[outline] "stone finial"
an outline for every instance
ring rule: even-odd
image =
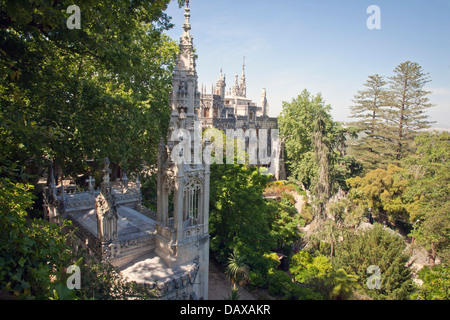
[[[103,162],[104,164],[104,169],[102,170],[103,174],[103,183],[108,186],[109,186],[110,182],[110,178],[109,176],[111,172],[112,172],[110,168],[109,169],[110,162],[108,158],[109,157],[106,157]]]
[[[125,169],[123,172],[123,175],[121,179],[124,192],[126,192],[128,189],[128,180]]]
[[[191,31],[190,18],[190,10],[188,6],[185,9],[185,15],[184,13],[185,19],[185,23],[183,24],[183,28],[186,34],[189,34],[190,29]]]

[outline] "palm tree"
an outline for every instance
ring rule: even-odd
[[[232,291],[225,300],[239,300],[240,295],[239,292],[238,288],[236,287],[231,289],[233,290]]]
[[[249,267],[245,264],[244,260],[238,253],[236,249],[234,249],[233,252],[228,259],[228,261],[225,266],[225,272],[233,284],[233,288],[235,289],[237,285],[243,281],[248,279]]]
[[[353,293],[353,288],[358,287],[357,280],[360,278],[357,276],[352,274],[348,274],[344,269],[335,270],[330,278],[330,281],[332,286],[332,290],[330,292],[330,299],[334,299],[338,300],[347,299],[351,297]]]

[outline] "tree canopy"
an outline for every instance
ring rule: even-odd
[[[143,162],[153,163],[156,156],[157,144],[168,123],[168,97],[171,81],[171,74],[177,54],[177,46],[163,31],[171,28],[170,19],[164,12],[169,0],[124,2],[114,1],[99,2],[84,0],[78,2],[81,14],[81,29],[68,29],[66,22],[70,15],[66,10],[70,1],[31,1],[0,1],[0,8],[0,67],[3,71],[0,79],[1,129],[0,139],[3,147],[0,156],[1,163],[7,165],[15,163],[32,174],[39,174],[50,161],[67,176],[86,168],[85,160],[91,159],[99,161],[108,155],[112,162],[131,170],[137,170]]]

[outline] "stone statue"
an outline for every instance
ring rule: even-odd
[[[104,161],[105,166],[103,170],[103,181],[101,185],[100,195],[96,199],[97,229],[97,234],[100,239],[103,243],[111,241],[118,238],[118,218],[117,207],[115,201],[115,197],[112,193],[111,187],[109,179],[109,174],[111,171],[109,168],[109,161],[106,157]]]

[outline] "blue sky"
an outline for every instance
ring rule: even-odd
[[[425,88],[432,91],[431,102],[437,105],[428,111],[431,120],[436,122],[432,127],[450,129],[450,0],[442,0],[247,0],[190,0],[192,33],[198,56],[197,69],[200,87],[204,83],[208,89],[216,82],[221,68],[226,76],[227,89],[233,85],[235,73],[241,74],[243,57],[246,57],[247,96],[259,103],[262,88],[266,88],[271,116],[278,116],[282,109],[282,101],[290,101],[305,89],[314,94],[321,92],[327,104],[331,104],[333,118],[338,121],[348,121],[349,107],[355,94],[362,89],[369,75],[378,74],[388,77],[397,65],[408,60],[418,62],[430,76],[431,81]],[[172,0],[167,11],[176,27],[167,33],[177,42],[182,32],[181,27],[184,21],[184,9],[178,9],[177,1]],[[381,15],[381,29],[369,30],[365,24],[370,15],[366,11],[370,5],[378,5]]]

